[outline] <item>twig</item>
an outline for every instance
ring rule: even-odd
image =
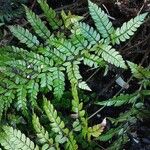
[[[106,11],[109,18],[113,20],[116,20],[114,17],[110,16],[110,14],[107,8],[103,3],[102,5]]]
[[[31,6],[31,9],[33,9],[35,5],[36,1],[37,0],[34,0]]]
[[[86,82],[90,80],[99,70],[99,68],[86,80]]]
[[[138,16],[140,14],[143,9],[145,5],[147,0],[144,0],[144,2],[142,6],[137,14]]]
[[[95,115],[105,108],[106,106],[105,105],[99,109],[90,116],[89,115],[88,120],[95,116]]]

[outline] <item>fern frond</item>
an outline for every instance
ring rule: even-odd
[[[67,150],[78,150],[78,145],[76,144],[76,140],[75,140],[72,132],[70,132],[68,136],[69,138],[68,142],[67,142],[65,147],[66,149]]]
[[[130,122],[132,122],[134,118],[135,120],[136,116],[137,118],[139,114],[141,109],[140,108],[138,109],[134,108],[133,110],[133,106],[132,108],[127,111],[126,111],[122,113],[120,113],[118,117],[114,119],[113,118],[109,118],[110,120],[115,126],[119,124],[127,121],[128,120]],[[123,135],[123,132],[122,133]]]
[[[59,98],[59,101],[62,96],[64,92],[65,84],[65,82],[64,73],[57,68],[54,68],[53,72],[52,73],[53,85],[54,91],[54,95],[58,100]]]
[[[56,48],[50,48],[48,45],[47,47],[42,50],[44,51],[41,51],[43,54],[51,60],[55,60],[53,61],[57,64],[61,64],[66,61],[66,55],[65,55],[62,53]]]
[[[7,65],[7,69],[5,70],[5,74],[7,74],[7,76],[8,76],[15,79],[17,84],[19,83],[23,84],[27,82],[29,79],[34,78],[35,75],[36,77],[36,73],[30,68],[28,68],[28,63],[26,61],[22,60],[16,60],[12,61],[8,61],[4,64]],[[34,75],[31,75],[32,74]]]
[[[114,135],[118,133],[120,129],[116,128],[116,129],[111,128],[113,129],[108,130],[105,134],[102,134],[99,138],[99,140],[104,142],[110,140]]]
[[[46,1],[47,0],[37,0],[37,1],[40,5],[41,9],[43,10],[44,14],[46,17],[49,23],[53,29],[58,29],[62,24],[62,20],[58,19],[58,17],[56,13],[53,9],[49,7]]]
[[[74,33],[71,35],[71,39],[70,39],[72,44],[76,47],[82,47],[82,49],[87,48],[88,48],[88,41],[83,37],[84,36],[79,33],[76,33],[76,29],[75,28],[72,32]],[[75,30],[75,34],[74,32]]]
[[[36,106],[37,106],[37,102],[36,101],[39,90],[39,86],[38,83],[35,82],[35,80],[30,80],[27,85],[27,90],[29,97],[30,102],[33,108]]]
[[[0,94],[0,120],[1,122],[2,115],[5,108],[4,99]],[[0,89],[1,91],[1,87]]]
[[[42,38],[46,40],[50,38],[51,34],[50,32],[43,22],[39,17],[38,15],[37,15],[25,6],[23,7],[25,7],[27,20],[29,21],[31,25],[34,29],[37,34]]]
[[[100,54],[102,58],[109,63],[118,67],[120,67],[126,69],[125,61],[124,61],[122,57],[119,53],[120,52],[116,51],[113,47],[112,49],[112,46],[103,44],[99,44],[98,48],[97,48],[96,52],[99,56]]]
[[[65,125],[63,121],[62,122],[60,118],[57,113],[57,112],[54,108],[52,104],[51,105],[50,101],[46,100],[46,98],[44,98],[44,107],[43,107],[45,112],[49,119],[51,123],[52,129],[55,133],[58,133],[62,135],[70,133],[69,132],[69,130],[67,129],[65,129]],[[68,139],[67,138],[65,135],[65,140],[66,139],[64,142]]]
[[[82,130],[82,134],[84,132],[86,135],[87,131],[86,133],[88,125],[87,120],[85,117],[85,110],[83,110],[83,104],[82,102],[80,103],[78,94],[77,85],[73,83],[71,85],[72,94],[73,98],[72,103],[72,110],[75,114],[76,115],[76,119],[73,124],[73,127],[74,131],[78,131]],[[84,135],[83,135],[84,137],[86,136]]]
[[[19,47],[11,46],[9,49],[9,53],[17,54],[18,56],[18,58],[15,58],[15,59],[14,63],[15,61],[18,62],[15,60],[22,61],[20,60],[25,60],[25,62],[28,61],[31,63],[31,62],[35,62],[33,63],[35,64],[40,61],[41,62],[45,62],[45,58],[41,55],[33,52],[31,50],[30,52],[24,49]],[[26,62],[25,64],[27,64]]]
[[[27,57],[28,55],[28,59],[29,63],[33,64],[34,65],[38,66],[39,71],[38,69],[39,74],[43,69],[44,71],[46,67],[47,69],[48,65],[49,67],[53,66],[53,62],[52,64],[51,61],[48,57],[44,57],[44,56],[33,52],[29,52],[31,53],[28,53]]]
[[[63,20],[63,24],[64,22],[65,27],[69,29],[71,26],[72,28],[72,25],[79,21],[83,19],[83,17],[82,16],[72,15],[70,11],[69,11],[67,15],[63,10],[61,13],[61,15]]]
[[[30,48],[39,46],[40,43],[39,42],[37,39],[37,37],[32,35],[29,31],[30,30],[25,29],[22,27],[18,25],[16,26],[10,26],[9,28],[13,35],[19,39],[21,43],[24,43]]]
[[[17,101],[18,99],[16,106],[17,104],[17,109],[20,110],[21,109],[24,115],[27,116],[28,116],[28,112],[27,109],[28,111],[27,104],[27,100],[26,95],[27,97],[27,91],[25,86],[23,85],[18,85],[17,94]]]
[[[18,54],[19,56],[19,53],[21,57],[22,55],[22,57],[26,55],[27,52],[28,54],[28,51],[22,48],[17,47],[13,46],[10,47],[12,53],[14,54]],[[10,51],[9,50],[9,52],[10,52]]]
[[[77,118],[81,119],[82,121],[82,117],[84,120],[85,110],[81,110],[83,109],[83,103],[81,103],[80,104],[78,95],[77,86],[74,84],[72,84],[72,93],[73,97],[72,104],[72,111],[76,113],[77,114]]]
[[[141,25],[144,21],[144,20],[147,15],[147,13],[146,13],[139,15],[134,18],[133,18],[129,21],[124,23],[119,29],[118,27],[114,33],[112,41],[114,45],[116,42],[116,44],[120,44],[120,42],[123,42],[127,40],[133,35],[134,35],[135,31],[137,31],[137,30]]]
[[[53,39],[52,45],[56,47],[58,51],[59,51],[65,55],[66,55],[68,60],[72,60],[77,54],[78,56],[80,49],[81,51],[80,47],[78,48],[75,47],[70,41],[62,39],[59,40],[55,39],[54,41]]]
[[[0,93],[0,120],[1,122],[2,115],[5,109],[6,109],[5,106],[5,102],[7,102],[7,97],[6,99],[3,95],[4,90],[1,86],[0,88],[1,92]]]
[[[48,130],[47,132],[41,124],[40,125],[39,118],[34,114],[32,117],[32,123],[37,135],[38,140],[41,145],[42,145],[42,149],[48,149],[52,148],[55,150],[54,146],[53,148],[54,145],[53,146],[54,142],[53,144],[53,139],[49,137],[49,135]]]
[[[81,63],[77,61],[72,62],[74,63],[68,62],[67,61],[64,65],[67,67],[67,72],[69,81],[73,84],[77,84],[79,80],[83,79],[82,78],[82,76],[80,74],[79,70],[79,66],[77,66]]]
[[[75,26],[77,29],[78,30],[80,30],[77,32],[81,32],[81,33],[91,44],[95,44],[96,42],[100,41],[100,34],[95,30],[94,29],[94,28],[83,22],[83,24],[81,21],[80,23],[76,23]]]
[[[84,64],[90,66],[88,67],[92,67],[96,68],[100,66],[102,67],[105,66],[105,63],[102,58],[99,57],[93,54],[87,53],[86,53],[83,55],[84,59],[83,57],[83,62]]]
[[[3,112],[7,110],[10,106],[14,98],[14,94],[13,93],[12,94],[10,90],[8,93],[3,93],[6,95],[1,95],[0,93],[0,122],[2,117]],[[7,94],[11,94],[9,95],[7,97]],[[9,98],[9,96],[10,96],[10,97]]]
[[[38,77],[40,80],[40,87],[43,88],[48,88],[51,92],[53,83],[52,79],[52,75],[51,72],[47,72],[49,73],[42,73],[38,75]]]
[[[60,118],[57,113],[57,112],[54,108],[52,104],[51,105],[50,101],[46,100],[46,98],[44,98],[44,110],[51,123],[52,131],[53,131],[58,134],[57,135],[55,138],[55,141],[59,143],[65,143],[66,141],[67,145],[66,143],[67,147],[71,148],[70,147],[72,148],[68,150],[77,150],[77,146],[78,147],[72,133],[70,132],[68,128],[66,128],[64,123]]]
[[[34,144],[31,140],[22,133],[21,132],[20,130],[13,129],[12,127],[8,126],[3,126],[2,128],[4,131],[5,132],[1,132],[0,135],[1,135],[0,138],[0,144],[7,150],[39,150],[39,147]]]
[[[0,76],[0,83],[1,81],[0,88],[0,120],[1,122],[1,118],[4,111],[8,111],[7,110],[10,106],[15,97],[13,89],[15,86],[13,82],[13,86],[10,80],[9,82],[9,79],[5,78],[6,77],[2,78]]]
[[[110,22],[107,14],[99,7],[96,4],[92,3],[90,0],[88,1],[89,5],[90,14],[95,23],[95,25],[97,28],[99,32],[102,36],[102,37],[107,39],[109,42],[111,39],[111,35],[114,31],[114,29],[111,22]]]
[[[147,79],[150,78],[150,71],[146,69],[141,66],[137,66],[139,65],[132,63],[134,62],[127,61],[128,64],[134,77],[138,79],[145,79],[143,78]]]
[[[63,121],[62,122],[59,116],[58,117],[57,111],[56,111],[51,103],[45,99],[44,100],[44,110],[49,119],[51,123],[52,131],[55,131],[53,132],[57,133],[56,140],[55,138],[56,142],[60,143],[64,143],[65,142],[68,140],[67,136],[69,132],[69,131],[66,127],[65,129],[65,125]]]
[[[102,124],[98,124],[96,125],[95,125],[91,127],[89,127],[87,133],[88,131],[87,135],[88,137],[88,141],[91,141],[91,136],[96,137],[96,138],[100,136],[103,131],[103,128],[105,128],[100,125]]]
[[[20,58],[25,60],[19,60],[9,61],[8,60],[6,64],[12,66],[10,67],[14,67],[14,68],[19,70],[23,77],[24,76],[26,78],[31,78],[29,79],[33,78],[32,79],[36,77],[42,72],[43,72],[47,71],[49,67],[53,66],[53,62],[52,58],[51,60],[47,57],[40,54],[37,54],[31,51],[32,52],[29,52],[25,50],[19,48],[13,47],[14,50],[12,51],[19,51],[16,53],[23,52],[22,54],[23,58]]]
[[[124,105],[124,104],[133,103],[138,99],[140,95],[139,95],[136,93],[132,94],[120,94],[119,96],[115,97],[112,97],[114,98],[104,101],[95,103],[98,105],[113,106],[118,107]]]
[[[41,72],[44,72],[48,70],[48,68],[52,66],[53,64],[52,60],[51,59],[50,61],[48,57],[44,57],[43,55],[37,54],[31,51],[32,52],[25,51],[25,54],[21,54],[24,55],[24,60],[19,60],[9,61],[8,60],[7,65],[11,65],[9,66],[16,68],[14,69],[18,69],[22,76],[23,76],[28,79],[33,79],[37,77]],[[18,48],[16,49],[21,49],[19,48]]]
[[[85,81],[81,81],[83,82],[79,82],[78,87],[81,89],[89,91],[92,91],[89,87]]]
[[[1,47],[0,50],[1,54],[0,59],[0,64],[4,63],[8,61],[12,61],[10,60],[14,59],[16,60],[17,59],[21,59],[26,55],[24,55],[26,52],[24,49],[13,46],[4,46],[6,47]]]
[[[68,78],[71,84],[76,85],[78,85],[79,88],[86,90],[91,91],[91,90],[86,83],[87,82],[82,81],[82,77],[79,71],[79,66],[77,66],[81,63],[77,61],[75,61],[71,63],[69,62],[64,63],[64,66],[68,67],[67,68],[66,72],[67,71]]]

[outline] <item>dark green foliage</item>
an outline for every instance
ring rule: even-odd
[[[26,0],[1,0],[0,3],[0,22],[10,21],[12,19],[16,17],[18,17],[22,15],[24,11],[23,6],[22,8],[22,4],[24,4],[28,1]]]

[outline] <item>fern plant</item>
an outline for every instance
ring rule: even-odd
[[[5,147],[6,150],[17,150],[22,149],[35,150],[39,150],[38,146],[34,145],[34,143],[28,138],[23,134],[22,134],[20,130],[13,129],[13,128],[9,126],[5,126],[2,128],[4,132],[2,133],[4,134],[1,134],[0,142],[3,147]]]
[[[13,108],[14,107],[24,115],[29,121],[30,117],[30,114],[33,114],[32,120],[35,131],[37,135],[39,145],[38,147],[34,144],[18,130],[12,128],[8,126],[2,126],[3,131],[0,140],[1,145],[6,149],[38,149],[39,146],[43,149],[59,149],[60,143],[62,148],[65,142],[65,148],[69,150],[78,149],[78,144],[77,140],[79,136],[77,133],[80,132],[81,139],[84,140],[91,141],[91,137],[98,138],[104,128],[100,124],[89,127],[86,115],[83,104],[80,100],[78,94],[79,89],[91,91],[90,88],[84,80],[80,72],[80,64],[86,65],[92,68],[106,67],[110,64],[123,69],[127,68],[125,61],[119,52],[114,47],[114,45],[129,39],[141,24],[143,23],[147,13],[138,16],[126,23],[120,28],[115,29],[112,24],[107,15],[102,9],[95,4],[89,1],[89,12],[95,24],[96,29],[81,21],[83,17],[72,15],[71,13],[65,14],[65,12],[61,12],[61,17],[57,15],[55,11],[47,5],[46,0],[37,0],[44,13],[44,15],[48,22],[48,27],[41,19],[41,18],[24,5],[27,20],[30,24],[33,30],[32,34],[30,30],[19,25],[9,26],[11,33],[25,46],[21,47],[18,43],[18,46],[9,46],[0,48],[1,55],[0,60],[0,121],[3,116],[1,115],[14,103]],[[39,93],[45,94],[50,92],[54,100],[60,100],[64,93],[66,86],[66,80],[70,81],[70,85],[72,94],[72,111],[75,119],[72,124],[73,128],[71,129],[66,126],[64,121],[59,116],[52,103],[44,98],[43,107],[42,109],[40,108],[38,98],[37,99]],[[45,113],[50,122],[51,129],[54,135],[51,137],[48,131],[41,125],[40,120],[34,112],[37,109]],[[11,143],[15,141],[19,144],[11,148]],[[61,34],[59,30],[65,30]]]
[[[130,106],[124,113],[120,113],[118,117],[116,118],[109,117],[107,118],[111,121],[115,128],[113,128],[109,130],[104,134],[99,137],[99,140],[102,141],[112,141],[113,136],[114,137],[117,137],[113,144],[108,147],[108,149],[118,149],[118,150],[122,149],[124,145],[128,142],[129,138],[129,136],[128,136],[132,129],[130,128],[135,125],[138,120],[138,119],[142,119],[144,115],[144,117],[149,115],[149,111],[144,104],[145,103],[147,98],[150,94],[150,90],[148,90],[150,86],[150,71],[147,66],[147,68],[145,68],[134,63],[128,61],[128,64],[131,70],[133,77],[140,81],[139,84],[139,89],[133,93],[129,94],[120,94],[119,96],[115,96],[112,98],[104,101],[96,102],[97,105],[100,105],[104,107],[111,107]]]
[[[118,43],[127,39],[132,35],[143,22],[146,15],[146,13],[138,16],[126,23],[120,28],[114,29],[111,22],[108,18],[107,14],[95,4],[89,1],[89,11],[97,29],[95,29],[87,24],[79,21],[82,18],[68,14],[68,17],[62,13],[62,19],[59,18],[53,9],[48,6],[45,0],[37,0],[44,12],[44,14],[53,30],[53,34],[39,17],[25,6],[26,15],[27,19],[37,35],[33,35],[29,30],[17,25],[8,27],[15,37],[19,39],[20,42],[27,46],[23,48],[12,46],[1,48],[1,72],[2,84],[1,89],[5,85],[9,89],[7,83],[10,81],[14,88],[10,87],[12,93],[11,95],[17,95],[18,102],[16,106],[20,111],[20,108],[27,117],[27,97],[29,97],[30,104],[34,107],[36,106],[36,98],[39,91],[53,91],[55,98],[60,99],[62,96],[65,89],[65,75],[66,73],[71,84],[76,84],[80,88],[86,90],[91,90],[81,76],[79,69],[79,65],[82,63],[91,67],[104,67],[110,64],[114,65],[117,67],[126,68],[125,62],[117,50],[114,49],[112,44]],[[63,33],[60,37],[56,29],[63,29],[66,21],[67,21],[68,27],[67,28],[71,29],[71,35],[67,36]],[[15,97],[10,95],[7,101],[0,107],[7,109],[7,108]],[[9,95],[4,89],[3,95]],[[15,55],[16,56],[12,59],[11,55]]]
[[[79,127],[77,131],[77,126],[73,126],[72,130],[69,130],[65,125],[64,121],[62,121],[54,107],[51,103],[51,102],[44,98],[43,105],[43,109],[50,122],[51,130],[50,132],[47,131],[44,126],[41,125],[39,117],[34,113],[32,116],[32,122],[38,141],[37,145],[38,144],[39,146],[36,145],[27,137],[19,130],[13,129],[12,127],[4,125],[2,126],[2,130],[0,133],[1,137],[0,138],[0,143],[4,148],[5,149],[12,150],[16,150],[21,149],[28,150],[30,149],[37,150],[41,148],[44,150],[58,150],[62,147],[59,145],[61,145],[67,150],[76,150],[78,149],[77,140],[79,135],[80,137],[80,134],[74,132],[80,131]],[[103,127],[101,124],[97,124],[92,127],[85,126],[88,127],[83,131],[87,131],[82,133],[83,139],[89,142],[90,142],[91,136],[94,137],[98,137],[103,131]],[[81,113],[84,110],[81,111],[82,106],[80,105],[79,104],[80,109],[80,119],[84,120],[85,121],[84,113]],[[77,108],[76,104],[72,104],[74,108]]]

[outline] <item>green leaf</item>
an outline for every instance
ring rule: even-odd
[[[52,75],[51,72],[47,73],[42,73],[38,75],[38,77],[40,80],[40,87],[42,88],[46,88],[47,87],[51,92],[53,83],[52,79]]]
[[[69,10],[68,15],[62,10],[61,14],[65,27],[68,28],[73,24],[83,19],[83,17],[82,16],[72,15],[70,11]]]
[[[139,15],[134,18],[133,18],[129,21],[124,23],[119,29],[118,27],[114,33],[113,38],[112,40],[114,44],[117,43],[115,44],[120,44],[120,42],[123,42],[130,38],[130,37],[134,35],[134,34],[144,21],[144,20],[148,13],[144,13],[144,14]]]
[[[106,64],[104,60],[98,56],[97,56],[93,54],[88,53],[84,53],[83,58],[84,56],[83,61],[83,62],[85,65],[89,65],[87,66],[94,68],[92,67],[96,68],[100,66],[101,67],[105,66]]]
[[[73,130],[76,131],[80,131],[82,128],[79,120],[77,118],[77,120],[73,122]]]
[[[84,90],[91,91],[91,90],[85,81],[81,81],[83,82],[79,82],[78,87]]]
[[[140,96],[136,94],[138,93],[133,93],[135,94],[120,94],[119,96],[115,97],[114,97],[111,99],[104,101],[99,102],[95,103],[98,105],[111,106],[113,106],[118,107],[128,103],[134,103],[139,97]]]
[[[29,95],[30,100],[32,107],[38,106],[37,105],[37,101],[36,103],[38,93],[39,91],[39,87],[38,82],[37,84],[34,80],[30,80],[28,83],[27,87],[28,91],[27,91]]]
[[[75,140],[72,132],[70,132],[69,135],[69,140],[67,142],[65,149],[68,150],[78,150],[78,145],[76,144],[76,140]]]
[[[100,54],[102,58],[109,63],[116,66],[116,67],[120,67],[126,69],[125,61],[124,61],[122,57],[119,53],[120,52],[116,51],[113,47],[112,49],[112,46],[104,44],[99,44],[97,47],[96,52],[99,56]]]
[[[22,85],[19,85],[17,91],[17,101],[18,99],[17,104],[17,109],[20,110],[21,109],[22,110],[24,115],[27,116],[28,116],[28,112],[27,109],[28,111],[27,104],[27,97],[26,99],[27,93],[26,86]]]
[[[67,62],[63,65],[67,66],[67,70],[68,78],[72,84],[77,84],[79,80],[83,79],[82,78],[81,74],[80,76],[79,68],[78,64],[80,64],[80,62],[74,61],[73,63],[69,62]]]
[[[54,148],[55,149],[53,146],[53,139],[49,137],[49,135],[48,130],[47,132],[41,124],[40,125],[39,118],[34,114],[32,117],[32,123],[37,135],[38,141],[42,144],[42,148],[46,147],[47,149]]]
[[[78,47],[77,49],[69,40],[59,39],[54,39],[51,44],[54,46],[55,46],[55,48],[65,55],[67,56],[67,60],[69,60],[69,61],[73,59],[75,58],[73,57],[76,57],[79,53],[81,49],[82,51],[82,48]]]
[[[37,34],[41,37],[46,40],[50,38],[51,34],[50,32],[43,22],[38,16],[39,15],[37,15],[25,6],[24,6],[26,11],[26,15],[28,22],[30,22],[31,25],[34,29]]]
[[[62,122],[60,118],[57,114],[57,111],[55,110],[53,106],[50,102],[51,101],[47,101],[45,97],[44,102],[44,107],[43,107],[45,112],[49,119],[51,123],[52,129],[53,131],[61,135],[62,135],[66,136],[64,135],[68,134],[69,131],[65,129],[65,126],[63,120]]]
[[[1,131],[0,136],[0,144],[7,150],[39,150],[38,146],[37,146],[27,137],[22,133],[21,132],[20,130],[13,129],[12,127],[8,126],[4,126],[1,128],[5,131],[2,133]]]
[[[139,65],[132,63],[134,62],[127,61],[128,64],[134,77],[138,79],[149,78],[150,78],[150,71],[146,69],[145,69],[141,66],[137,66]]]
[[[50,101],[46,100],[46,98],[44,98],[44,110],[47,116],[51,123],[52,130],[56,133],[57,133],[56,138],[55,136],[55,141],[62,144],[62,143],[66,142],[68,143],[66,143],[67,147],[71,147],[71,150],[77,150],[77,147],[76,142],[71,132],[66,128],[65,129],[65,125],[64,123],[60,118],[57,113],[57,112],[54,108],[52,104],[51,105]],[[68,150],[70,150],[69,148]]]
[[[100,34],[95,30],[94,29],[94,28],[89,26],[88,24],[80,22],[81,23],[77,23],[75,24],[75,28],[77,28],[78,32],[82,32],[81,33],[91,44],[95,44],[95,43],[100,41]]]
[[[63,137],[63,135],[58,135],[55,137],[55,141],[62,144],[64,143],[68,140],[67,137]]]
[[[105,133],[103,134],[99,137],[97,138],[101,141],[106,141],[110,140],[113,136],[117,134],[118,129],[111,129],[109,130]]]
[[[13,90],[9,89],[4,89],[1,85],[0,87],[0,122],[1,120],[1,119],[3,112],[7,110],[11,105],[11,104],[13,101],[15,97]],[[8,81],[5,82],[10,83]],[[1,82],[2,84],[2,81]]]
[[[37,37],[32,35],[29,31],[30,30],[25,29],[22,27],[18,25],[16,26],[10,26],[9,28],[13,35],[19,39],[21,43],[25,43],[29,48],[36,47],[38,47],[40,43],[39,42],[37,39]]]
[[[43,10],[44,14],[46,17],[49,23],[53,29],[58,29],[62,24],[62,20],[58,19],[58,17],[56,13],[53,9],[49,7],[46,1],[47,0],[37,0],[37,1],[40,5],[41,9]]]
[[[97,28],[99,32],[102,36],[102,37],[107,39],[109,42],[111,39],[111,35],[114,31],[114,29],[111,22],[110,22],[107,14],[97,5],[93,3],[89,0],[88,0],[89,6],[89,8],[90,14],[95,23],[95,25]]]
[[[98,125],[95,125],[91,127],[88,128],[88,140],[90,141],[91,140],[91,136],[96,137],[96,138],[100,136],[103,131],[103,126],[102,128],[101,124],[96,124]]]
[[[55,69],[52,73],[53,84],[54,90],[54,95],[57,99],[61,100],[60,99],[62,96],[64,92],[65,86],[65,82],[64,73],[57,68],[55,68]]]

